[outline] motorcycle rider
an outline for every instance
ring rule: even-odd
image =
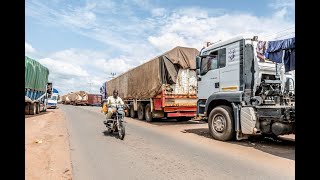
[[[106,115],[106,120],[111,119],[111,117],[113,113],[114,111],[115,113],[116,108],[114,107],[117,103],[118,104],[124,105],[124,103],[122,99],[118,96],[118,90],[115,89],[113,92],[113,95],[108,97],[106,101],[107,101],[108,109],[108,111]],[[123,114],[122,113],[123,117],[125,116],[124,112]]]

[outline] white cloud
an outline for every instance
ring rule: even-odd
[[[69,49],[60,51],[49,54],[46,58],[39,59],[39,62],[48,68],[50,72],[49,76],[49,80],[53,82],[54,86],[59,90],[61,94],[65,94],[72,91],[77,91],[82,90],[87,91],[91,93],[99,93],[99,90],[103,82],[109,80],[111,76],[111,72],[115,72],[117,76],[118,75],[135,66],[131,64],[137,64],[140,62],[135,62],[133,57],[133,60],[126,56],[121,56],[114,58],[106,58],[109,54],[100,52],[88,50],[74,49]]]
[[[25,42],[25,51],[26,55],[28,53],[35,53],[36,51],[29,43]]]
[[[104,1],[98,1],[87,1],[86,5],[82,7],[68,7],[53,9],[38,1],[26,1],[26,9],[27,17],[31,17],[36,18],[45,24],[54,25],[62,27],[84,36],[94,39],[106,45],[106,50],[101,52],[91,50],[70,48],[62,51],[54,52],[45,56],[41,59],[41,63],[47,66],[50,70],[50,77],[62,93],[80,90],[89,90],[89,83],[92,83],[91,88],[95,93],[99,93],[99,88],[104,81],[108,80],[111,72],[116,72],[118,75],[176,46],[187,46],[196,48],[200,50],[206,41],[213,42],[226,39],[238,35],[258,35],[259,39],[281,37],[295,30],[292,28],[281,33],[276,33],[287,28],[294,27],[294,20],[289,18],[287,14],[294,14],[294,1],[284,0],[275,1],[269,5],[274,9],[270,11],[270,16],[261,17],[243,12],[233,12],[220,9],[192,8],[177,9],[172,12],[163,8],[155,7],[146,0],[134,0],[135,5],[149,12],[153,16],[141,18],[136,16],[133,10],[127,12],[123,10],[130,10],[130,6],[127,1],[119,5],[112,0]],[[35,51],[30,44],[26,43],[26,51]]]
[[[96,25],[95,20],[96,22],[96,16],[94,12],[91,11],[96,7],[96,4],[94,3],[88,3],[85,7],[81,8],[76,8],[68,12],[63,13],[60,18],[63,19],[60,21],[66,25],[70,25],[79,28],[89,29],[94,27]]]
[[[293,0],[274,0],[273,2],[269,4],[269,7],[274,8],[272,9],[277,10],[273,13],[276,14],[273,16],[280,18],[287,19],[289,21],[294,21],[295,17],[295,1]]]
[[[282,9],[270,17],[259,17],[245,13],[238,13],[236,14],[230,13],[218,16],[209,16],[205,13],[198,16],[194,13],[194,9],[189,11],[191,15],[187,14],[185,10],[184,12],[177,11],[171,14],[166,20],[166,24],[162,26],[159,33],[155,35],[149,36],[148,41],[161,52],[165,51],[172,48],[177,45],[194,47],[200,50],[204,43],[208,41],[213,42],[226,39],[232,37],[239,35],[250,36],[257,35],[261,38],[267,35],[274,34],[286,28],[294,26],[294,22],[287,21],[284,16],[288,11]]]
[[[50,73],[67,77],[69,76],[74,77],[85,77],[89,75],[86,70],[82,69],[82,68],[80,65],[72,63],[64,62],[58,59],[44,58],[39,60],[40,63],[49,68],[50,72]]]
[[[128,63],[132,62],[133,61],[124,56],[119,57],[110,59],[98,59],[92,62],[94,66],[95,69],[99,69],[100,70],[106,74],[111,76],[111,72],[113,72],[117,74],[118,76],[121,72],[122,73],[133,67],[133,66]]]
[[[156,9],[152,9],[151,12],[152,16],[161,16],[165,15],[166,11],[164,8],[154,8]]]
[[[185,38],[178,35],[178,33],[164,33],[164,34],[158,37],[154,36],[150,36],[148,39],[151,44],[157,48],[160,52],[166,51],[175,46],[186,46]]]
[[[295,7],[295,0],[276,0],[268,5],[271,7],[277,9],[281,8],[286,7],[294,9]]]

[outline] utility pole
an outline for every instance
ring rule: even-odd
[[[91,91],[91,87],[93,83],[92,84],[91,79],[89,83],[88,83],[90,88],[90,92],[88,93],[91,93],[92,89]]]

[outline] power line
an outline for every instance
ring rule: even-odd
[[[265,38],[270,37],[274,35],[276,35],[282,32],[295,28],[295,26],[288,28],[275,33],[270,34],[266,36],[263,37]]]
[[[275,37],[277,39],[281,37],[285,36],[296,33],[294,32],[293,32],[279,36]]]

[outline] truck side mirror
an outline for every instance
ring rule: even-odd
[[[201,58],[198,56],[196,56],[196,69],[200,69]]]

